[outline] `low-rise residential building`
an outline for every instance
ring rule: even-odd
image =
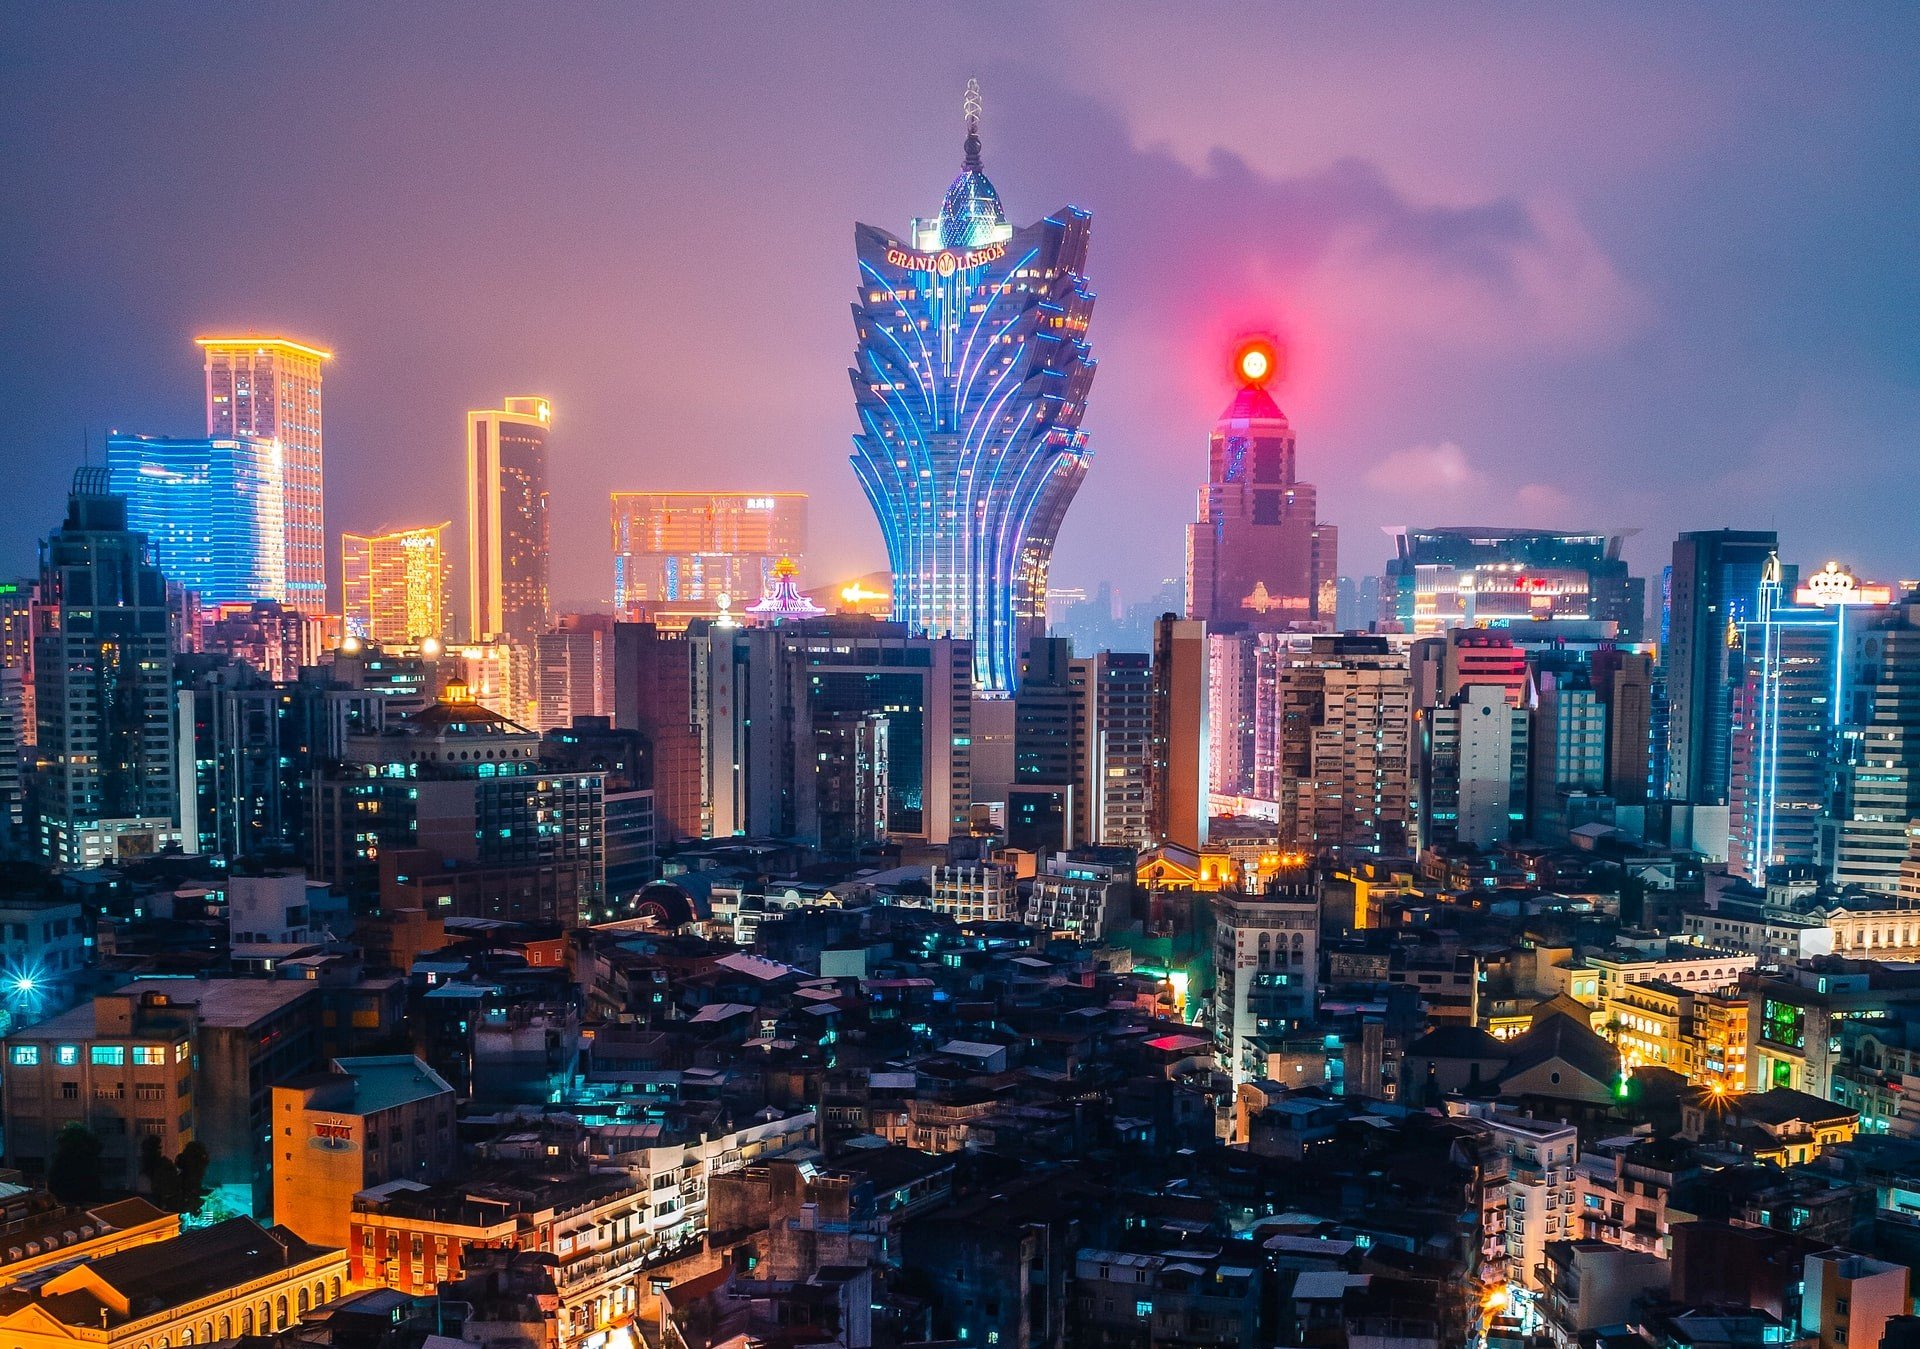
[[[930,895],[929,906],[962,922],[1002,922],[1015,920],[1016,878],[1012,869],[993,861],[931,866],[928,881]]]
[[[645,1202],[647,1187],[621,1167],[589,1168],[569,1155],[542,1159],[543,1164],[495,1163],[468,1180],[428,1185],[397,1179],[354,1196],[349,1251],[354,1283],[381,1285],[414,1295],[431,1294],[440,1283],[465,1276],[467,1252],[478,1247],[504,1248],[549,1256],[558,1297],[557,1324],[561,1349],[576,1349],[597,1333],[631,1323],[637,1307],[636,1276],[652,1251]]]
[[[142,979],[7,1037],[4,1069],[6,1141],[9,1162],[32,1174],[44,1174],[61,1129],[82,1122],[100,1138],[107,1173],[129,1189],[138,1185],[142,1138],[155,1135],[165,1156],[174,1158],[189,1140],[201,1142],[212,1158],[205,1182],[225,1212],[266,1214],[272,1202],[271,1153],[257,1143],[266,1136],[271,1084],[314,1067],[319,988],[309,981],[249,979]]]
[[[1545,1291],[1547,1273],[1545,1254],[1548,1243],[1574,1239],[1579,1231],[1577,1164],[1579,1159],[1578,1130],[1572,1125],[1490,1109],[1462,1120],[1489,1140],[1496,1155],[1506,1158],[1505,1204],[1492,1200],[1483,1210],[1483,1220],[1500,1225],[1500,1280],[1537,1294]]]
[[[1660,979],[1623,985],[1600,1008],[1601,1027],[1619,1049],[1623,1071],[1650,1065],[1679,1073],[1690,1082],[1731,1091],[1743,1090],[1747,1080],[1747,1003],[1745,995],[1732,986],[1716,990],[1688,990]]]

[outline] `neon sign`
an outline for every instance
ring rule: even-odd
[[[910,272],[919,271],[931,272],[943,277],[949,277],[960,271],[982,266],[1004,258],[1007,246],[1003,243],[991,243],[980,248],[957,253],[951,250],[942,250],[936,253],[922,253],[896,247],[886,250],[885,260],[888,264]]]

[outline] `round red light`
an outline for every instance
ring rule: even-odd
[[[1234,374],[1242,384],[1252,387],[1264,385],[1274,376],[1278,364],[1276,351],[1272,343],[1264,340],[1256,340],[1241,343],[1236,349],[1233,365]]]

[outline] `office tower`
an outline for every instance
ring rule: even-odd
[[[1288,1035],[1311,1023],[1316,1013],[1320,909],[1316,885],[1310,875],[1300,874],[1258,896],[1223,892],[1210,898],[1215,921],[1213,1024],[1216,1062],[1237,1084],[1269,1076],[1267,1057]]]
[[[342,533],[341,542],[342,564],[342,610],[346,633],[374,645],[395,647],[416,646],[429,639],[443,642],[451,636],[451,564],[444,539],[450,520],[435,525],[409,527],[369,534]]]
[[[1205,623],[1165,614],[1155,626],[1152,674],[1152,730],[1150,838],[1155,846],[1170,845],[1197,854],[1207,843],[1210,820],[1209,655]]]
[[[1209,632],[1210,792],[1224,796],[1246,796],[1252,793],[1255,746],[1257,674],[1261,635],[1250,630],[1225,633]]]
[[[1240,624],[1266,631],[1331,627],[1335,616],[1337,535],[1333,526],[1318,521],[1316,488],[1297,479],[1294,435],[1285,416],[1266,391],[1279,363],[1275,346],[1262,338],[1239,345],[1232,364],[1239,391],[1216,423],[1209,441],[1208,482],[1199,492],[1198,520],[1187,528],[1186,571],[1188,616],[1217,628]]]
[[[1283,829],[1290,825],[1293,845],[1310,853],[1401,852],[1408,843],[1412,762],[1410,673],[1407,653],[1380,636],[1313,636],[1309,651],[1290,651],[1275,665],[1275,694],[1279,743],[1275,751]]]
[[[1736,640],[1739,624],[1754,617],[1763,571],[1778,545],[1774,531],[1720,531],[1683,533],[1674,544],[1667,608],[1662,619],[1667,641],[1659,653],[1667,687],[1668,732],[1665,795],[1674,801],[1712,806],[1728,803],[1733,695],[1742,678]]]
[[[1081,741],[1087,692],[1082,683],[1086,667],[1075,660],[1070,639],[1044,636],[1035,639],[1022,659],[1019,690],[1013,698],[1013,765],[1008,797],[1007,826],[1010,845],[1034,851],[1064,849],[1084,842],[1076,829],[1084,813],[1080,801],[1091,785],[1084,778],[1086,755]],[[976,731],[981,709],[975,708]]]
[[[530,895],[534,916],[569,927],[605,919],[604,774],[598,771],[558,769],[543,760],[541,736],[472,701],[464,684],[450,683],[438,700],[409,715],[388,720],[385,732],[348,734],[342,760],[326,769],[314,785],[308,866],[313,877],[362,897],[377,893],[381,852],[414,847],[436,850],[451,868],[466,867],[498,874],[504,889]]]
[[[322,443],[322,365],[333,353],[283,337],[208,337],[195,339],[204,355],[207,436],[215,438],[257,437],[278,446],[284,495],[280,513],[284,531],[284,595],[236,596],[232,598],[280,598],[301,613],[316,617],[327,612]]]
[[[145,534],[167,579],[194,592],[206,606],[267,600],[287,603],[289,593],[288,534],[284,521],[283,450],[271,440],[251,435],[185,439],[114,434],[106,439],[106,458],[113,490],[127,501],[128,527]]]
[[[608,615],[575,614],[561,616],[553,629],[540,635],[535,643],[535,697],[537,729],[545,731],[570,725],[581,717],[613,717],[615,704],[613,619]]]
[[[1145,653],[1103,652],[1076,660],[1076,682],[1084,694],[1078,738],[1083,760],[1079,779],[1086,785],[1079,801],[1074,836],[1084,844],[1142,849],[1151,845],[1151,773],[1153,757],[1153,679],[1150,659]]]
[[[887,827],[889,835],[938,845],[968,835],[972,803],[972,670],[977,669],[969,643],[950,639],[917,637],[898,624],[862,619],[827,619],[777,629],[790,671],[787,687],[805,690],[804,707],[815,726],[827,720],[882,712],[887,718]],[[833,784],[817,771],[795,775],[795,810],[811,832],[832,804],[820,795]],[[797,716],[792,741],[796,753],[807,753],[807,739]]]
[[[42,545],[40,591],[33,640],[38,707],[36,793],[39,800],[38,845],[42,856],[55,865],[92,868],[128,855],[155,852],[175,838],[176,774],[169,620],[165,581],[145,536],[128,528],[126,499],[112,493],[108,469],[94,466],[76,472],[64,522]]]
[[[652,624],[619,622],[614,629],[615,702],[614,726],[643,734],[650,748],[658,838],[669,842],[701,836],[703,758],[695,708],[695,644],[681,633],[665,633]]]
[[[1443,704],[1418,709],[1415,713],[1419,759],[1418,848],[1457,844],[1486,849],[1525,833],[1529,775],[1529,711],[1508,702],[1498,684],[1478,683],[1466,686]]]
[[[528,646],[547,628],[550,609],[549,564],[550,540],[548,457],[548,431],[552,414],[550,402],[539,397],[510,397],[498,410],[478,410],[467,413],[469,600],[469,636],[476,641],[504,640]]]
[[[1911,846],[1920,846],[1920,736],[1920,598],[1909,596],[1902,603],[1866,617],[1847,637],[1846,678],[1840,709],[1839,745],[1835,757],[1831,815],[1821,823],[1823,863],[1836,887],[1855,886],[1897,895]]]
[[[1543,669],[1536,671],[1532,696],[1529,805],[1532,838],[1564,846],[1572,829],[1594,822],[1612,823],[1613,803],[1606,793],[1608,761],[1607,712],[1586,667],[1571,669]]]
[[[1387,562],[1381,606],[1399,631],[1425,636],[1456,627],[1487,623],[1510,624],[1546,618],[1571,618],[1615,623],[1619,640],[1638,641],[1645,626],[1645,580],[1630,576],[1620,550],[1633,531],[1610,533],[1564,533],[1469,526],[1463,527],[1388,530],[1395,542],[1395,556]]]
[[[615,492],[611,494],[615,611],[623,621],[650,619],[680,628],[691,618],[720,616],[720,596],[726,596],[735,612],[770,590],[775,566],[783,558],[803,560],[807,545],[807,496],[789,492],[675,492]]]
[[[1729,733],[1729,872],[1764,887],[1770,866],[1813,865],[1818,856],[1819,818],[1829,801],[1829,760],[1835,745],[1837,701],[1843,685],[1838,617],[1844,610],[1789,602],[1778,556],[1771,556],[1763,570],[1753,616],[1739,624],[1742,680],[1735,690]]]
[[[982,169],[977,86],[969,85],[963,166],[936,218],[914,221],[905,240],[873,225],[856,226],[859,278],[854,310],[858,342],[851,377],[860,423],[851,463],[879,521],[893,575],[893,617],[912,632],[969,642],[977,688],[1006,693],[1016,685],[1018,657],[1044,628],[1048,574],[1055,536],[1090,462],[1080,423],[1095,366],[1085,337],[1094,300],[1084,275],[1091,216],[1069,206],[1024,229],[1008,225],[997,193]]]
[[[699,625],[688,632],[694,660],[694,716],[701,740],[703,835],[820,839],[823,819],[850,814],[858,801],[822,800],[822,793],[850,781],[840,768],[823,771],[816,728],[878,713],[886,717],[888,836],[941,845],[967,833],[972,802],[971,652],[966,643],[911,635],[903,624],[839,617],[770,629]]]

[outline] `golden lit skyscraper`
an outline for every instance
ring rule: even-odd
[[[735,610],[759,600],[772,584],[775,566],[784,558],[799,562],[807,549],[806,494],[786,492],[675,492],[615,492],[611,495],[615,609],[623,618],[646,618],[659,605],[682,613],[718,612],[717,597],[729,596]]]
[[[275,442],[281,451],[284,492],[286,603],[303,615],[318,616],[327,612],[325,565],[322,439],[322,365],[333,353],[293,339],[264,336],[204,336],[196,339],[204,354],[208,437],[256,436]]]
[[[511,397],[501,409],[470,411],[467,416],[469,596],[470,637],[480,641],[502,639],[530,646],[546,628],[550,606],[547,435],[552,415],[549,400],[537,397]]]
[[[428,638],[443,640],[447,634],[451,608],[450,567],[443,540],[451,521],[366,535],[342,534],[343,611],[347,633],[380,646],[414,645]]]

